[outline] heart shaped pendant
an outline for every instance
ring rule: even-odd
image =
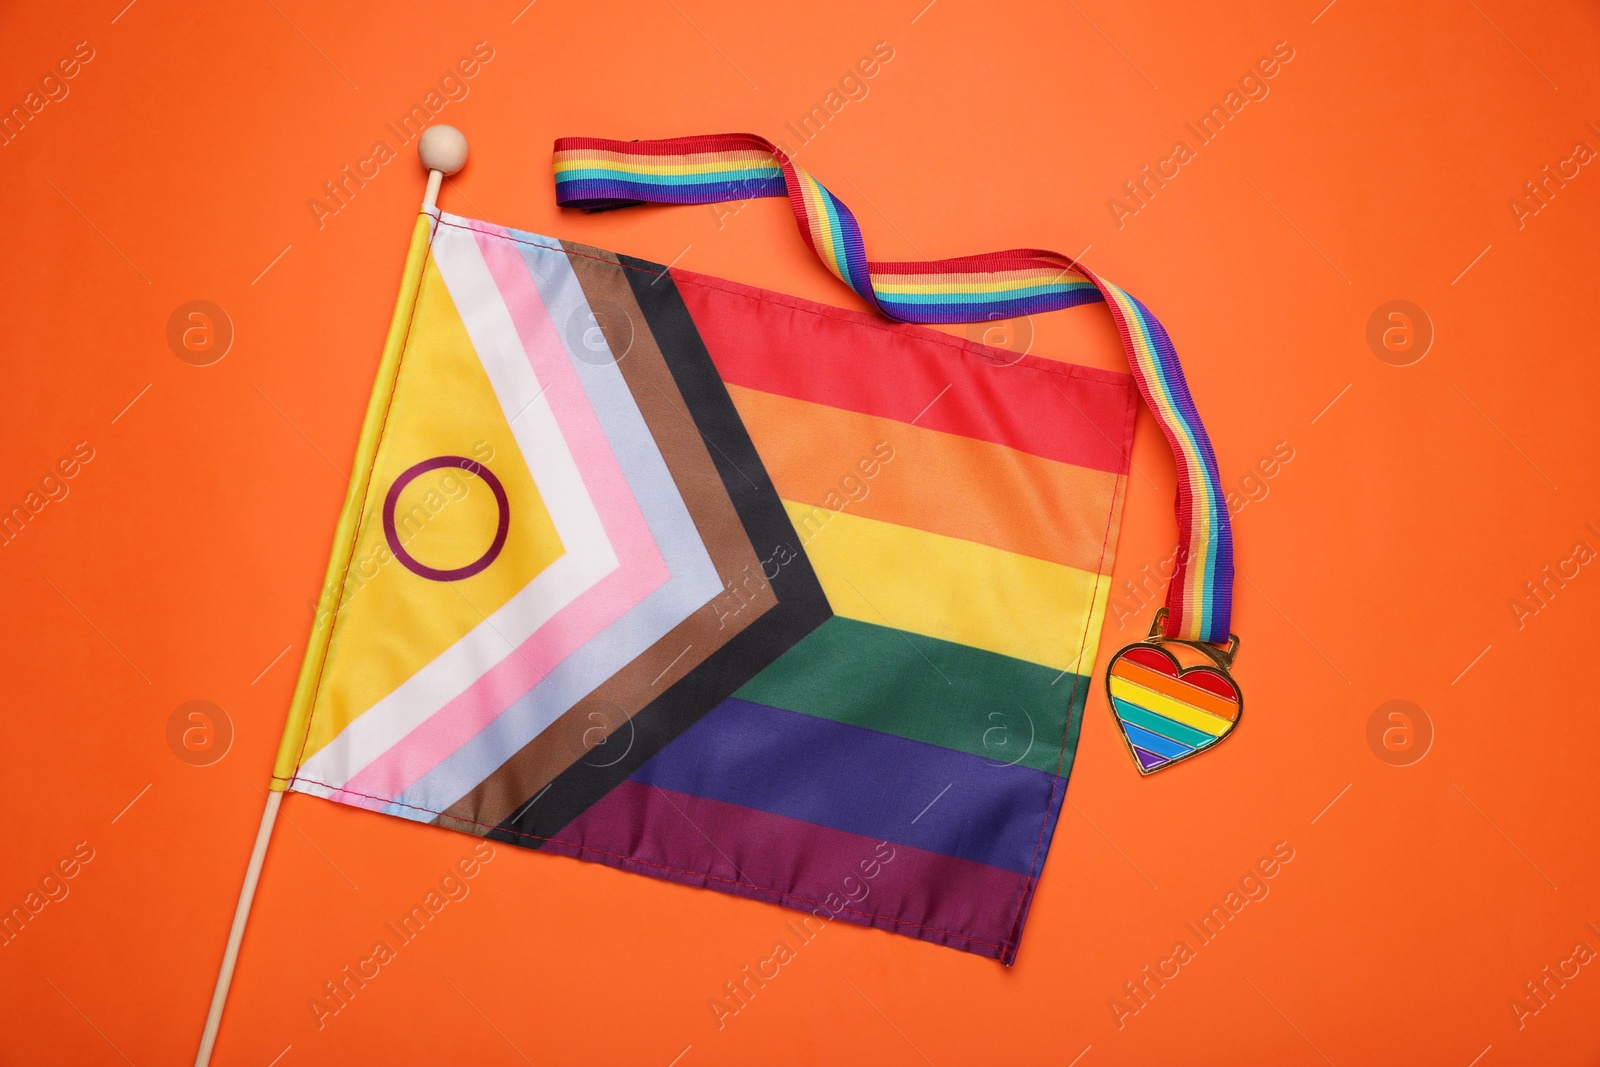
[[[1160,608],[1147,639],[1123,647],[1112,659],[1106,674],[1109,703],[1141,776],[1174,765],[1216,745],[1236,727],[1242,712],[1242,693],[1227,671],[1239,647],[1236,635],[1227,648],[1157,636],[1167,611]],[[1182,666],[1167,646],[1181,646],[1200,652],[1216,665]]]

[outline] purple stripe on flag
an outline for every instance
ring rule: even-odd
[[[824,921],[834,919],[885,929],[1005,961],[1013,958],[1024,894],[1031,896],[1034,880],[1001,869],[748,808],[675,792],[631,780],[623,782],[542,848],[679,883],[709,888],[805,911]],[[821,927],[817,920],[797,919],[789,925],[796,939],[785,938],[795,950]]]
[[[632,775],[634,780],[672,790],[757,809],[880,840],[885,840],[1026,874],[1037,862],[1041,825],[1050,806],[1054,776],[1026,766],[1012,766],[948,748],[814,716],[729,697]]]

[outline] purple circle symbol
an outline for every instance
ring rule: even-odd
[[[415,464],[397,478],[386,495],[383,511],[384,533],[390,549],[403,565],[417,575],[436,581],[457,581],[476,575],[488,567],[504,548],[508,533],[510,516],[508,499],[502,484],[494,474],[477,461],[458,456],[439,456]],[[395,510],[401,493],[408,484],[423,473],[446,467],[455,467],[482,478],[496,497],[498,516],[497,529],[491,545],[478,559],[462,567],[446,570],[429,567],[413,558],[400,543],[395,522]]]

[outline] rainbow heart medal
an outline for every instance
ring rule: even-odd
[[[1226,648],[1207,642],[1165,636],[1162,632],[1169,609],[1159,608],[1147,639],[1124,646],[1112,659],[1106,673],[1108,699],[1130,753],[1141,775],[1174,765],[1215,746],[1235,729],[1242,713],[1242,692],[1229,672],[1240,645],[1236,635],[1230,635]],[[1208,662],[1185,666],[1174,653],[1175,649],[1198,653]]]

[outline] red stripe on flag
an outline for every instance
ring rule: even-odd
[[[674,269],[671,273],[719,372],[728,383],[999,444],[1057,461],[1120,474],[1128,471],[1135,386],[1130,375],[1075,366],[975,344],[918,326],[888,323],[880,318]]]

